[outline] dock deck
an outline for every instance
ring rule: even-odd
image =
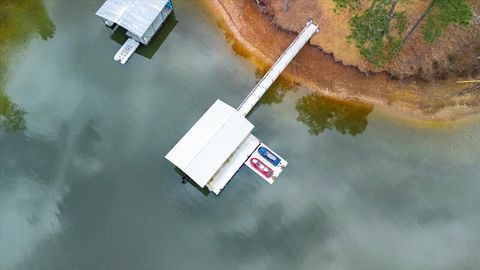
[[[245,161],[248,160],[251,155],[257,148],[260,144],[260,141],[254,136],[250,134],[235,151],[232,155],[224,164],[217,173],[207,185],[208,188],[217,195],[218,195],[236,173]]]
[[[268,182],[268,183],[273,184],[277,177],[281,174],[283,170],[288,164],[288,162],[282,157],[276,153],[271,149],[269,147],[262,143],[260,143],[257,148],[256,147],[250,156],[245,162],[244,164],[252,170],[263,179]],[[249,161],[252,159],[257,159],[266,164],[269,168],[273,170],[273,173],[271,177],[267,177],[254,168],[251,162]],[[259,147],[263,147],[267,148],[267,149],[281,160],[279,164],[277,166],[273,166],[269,161],[258,152],[258,148],[261,148]]]
[[[123,45],[115,55],[113,60],[120,62],[121,64],[125,64],[130,58],[134,53],[138,47],[139,47],[140,43],[130,38],[123,44]]]

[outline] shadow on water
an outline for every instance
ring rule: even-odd
[[[201,187],[192,180],[188,178],[187,182],[193,186],[198,190],[205,196],[207,196],[211,193],[210,192],[207,187]],[[180,182],[182,181],[179,181],[185,177],[188,177],[184,172],[177,167],[174,167],[175,172],[179,175],[178,181],[180,185]]]
[[[167,19],[148,45],[149,46],[141,46],[137,49],[136,53],[146,58],[151,59],[155,54],[166,39],[176,26],[178,22],[175,16],[174,11]],[[119,44],[123,45],[128,38],[125,34],[126,34],[126,29],[119,27],[111,34],[110,38]]]
[[[22,48],[26,46],[31,39],[37,36],[43,40],[47,40],[53,38],[55,31],[55,26],[49,17],[43,0],[32,0],[16,1],[0,0],[0,97],[0,127],[7,132],[25,129],[26,125],[24,117],[26,113],[23,109],[11,101],[11,100],[5,93],[4,89],[9,65],[14,60],[12,56],[18,53]]]
[[[309,133],[313,135],[318,135],[326,129],[331,130],[335,130],[344,135],[349,134],[353,136],[363,133],[368,125],[368,115],[372,112],[373,108],[372,106],[343,101],[339,101],[314,93],[302,97],[296,101],[296,109],[299,115],[298,114],[297,120],[305,124],[309,127]]]

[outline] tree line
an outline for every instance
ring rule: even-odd
[[[351,33],[347,38],[349,42],[355,43],[359,51],[360,55],[371,63],[378,66],[392,61],[415,32],[420,29],[424,40],[429,43],[435,42],[444,32],[450,25],[468,26],[473,15],[473,11],[470,5],[464,0],[428,0],[429,4],[418,18],[414,21],[409,22],[403,10],[399,10],[398,4],[407,5],[417,1],[427,1],[425,0],[333,0],[336,5],[335,12],[342,12],[348,9],[353,15],[349,22]]]

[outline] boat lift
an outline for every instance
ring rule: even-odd
[[[220,100],[216,101],[207,111],[167,154],[166,158],[181,170],[192,180],[202,188],[206,187],[214,193],[218,195],[244,163],[271,185],[289,163],[251,134],[254,125],[245,118],[272,84],[313,35],[319,31],[318,26],[310,20],[295,39],[253,89],[236,110],[232,107]]]

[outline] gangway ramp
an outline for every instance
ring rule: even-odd
[[[253,89],[240,105],[238,108],[239,112],[246,116],[265,93],[268,89],[279,76],[282,72],[298,53],[308,41],[318,30],[318,26],[310,20],[307,23],[305,27],[279,58],[275,63]]]

